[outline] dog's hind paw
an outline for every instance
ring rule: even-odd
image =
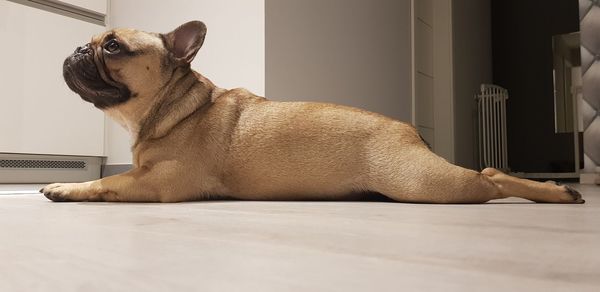
[[[564,185],[563,187],[565,188],[567,193],[571,196],[573,200],[572,203],[582,204],[586,202],[585,201],[582,197],[581,193],[572,187],[568,185]]]

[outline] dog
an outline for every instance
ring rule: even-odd
[[[91,42],[78,48],[64,61],[63,74],[68,87],[127,129],[132,137],[133,169],[124,173],[89,182],[51,184],[40,190],[49,200],[56,201],[174,202],[222,198],[249,200],[345,200],[354,199],[367,192],[379,193],[398,202],[438,203],[480,203],[507,197],[520,197],[536,202],[559,203],[584,203],[581,195],[571,187],[516,178],[489,167],[479,172],[453,165],[431,151],[413,126],[372,112],[333,104],[306,102],[273,102],[243,89],[227,90],[216,86],[208,79],[191,69],[190,64],[203,44],[206,33],[206,25],[199,21],[190,21],[165,34],[151,33],[130,29],[114,29],[92,38]]]

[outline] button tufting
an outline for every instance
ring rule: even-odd
[[[582,45],[581,47],[585,63],[591,68],[596,68],[593,70],[588,69],[585,74],[586,78],[584,82],[584,94],[585,98],[582,104],[582,116],[585,128],[584,137],[584,151],[589,160],[586,160],[586,169],[600,168],[600,94],[596,87],[600,80],[600,75],[597,69],[600,68],[600,51],[597,45],[591,50]],[[587,23],[587,25],[581,25],[582,35],[581,43],[597,44],[600,39],[600,34],[597,33],[600,16],[597,12],[600,7],[600,0],[579,0],[580,6],[580,18],[581,24]]]

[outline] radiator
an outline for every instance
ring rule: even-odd
[[[508,94],[507,90],[499,86],[487,84],[482,84],[480,93],[476,95],[478,118],[478,135],[479,165],[481,169],[488,167],[492,167],[507,172],[509,172],[507,152],[506,115],[506,102],[508,98]]]

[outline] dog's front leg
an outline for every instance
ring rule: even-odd
[[[123,202],[168,202],[185,200],[185,198],[176,198],[174,195],[175,190],[170,189],[164,182],[168,177],[163,168],[161,172],[155,171],[148,167],[137,167],[127,172],[93,181],[78,183],[55,183],[47,186],[40,190],[47,198],[55,202],[76,201],[100,201]]]

